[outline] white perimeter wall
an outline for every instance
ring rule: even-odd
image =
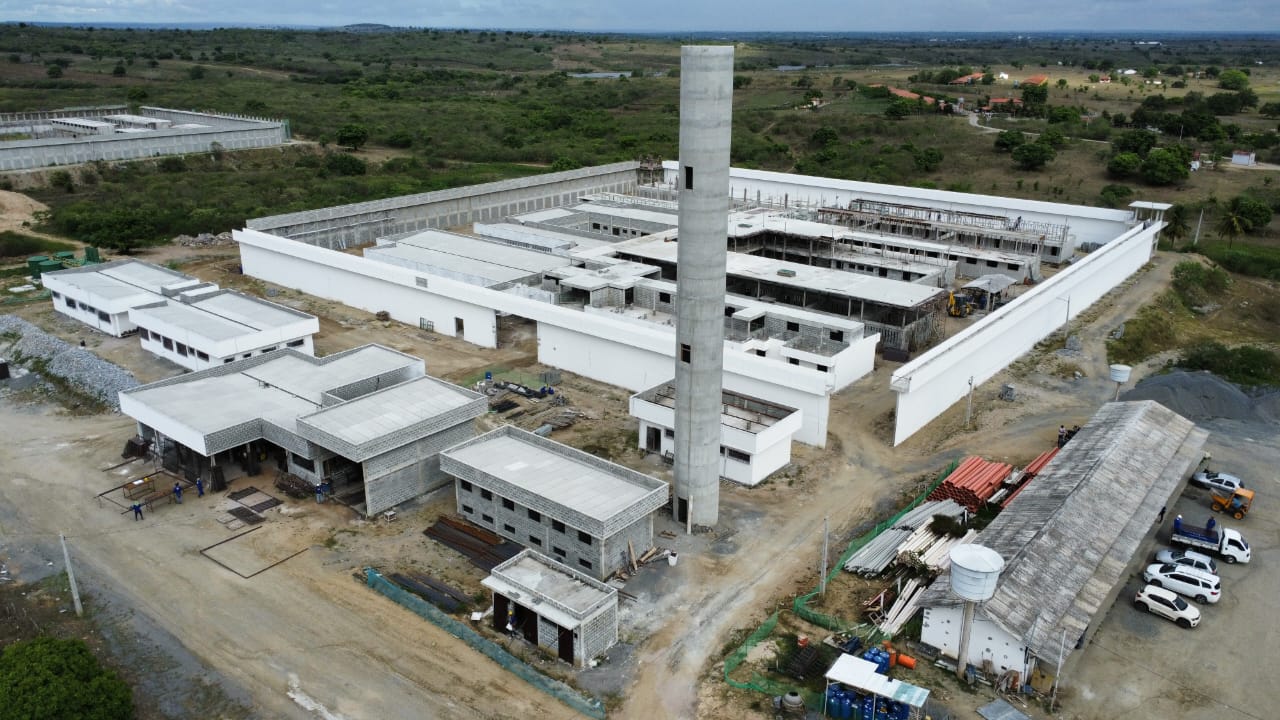
[[[641,391],[670,380],[674,372],[675,328],[662,326],[647,327],[619,321],[605,314],[587,313],[396,267],[252,230],[234,231],[241,248],[242,265],[247,275],[372,312],[385,309],[397,321],[417,325],[420,317],[432,321],[436,332],[453,335],[455,317],[465,319],[464,340],[489,348],[496,347],[496,310],[538,322],[539,362],[634,391]],[[849,365],[839,376],[744,353],[725,353],[724,388],[803,411],[803,424],[794,439],[820,448],[825,445],[830,393],[836,391],[835,381],[866,374],[873,368],[876,336],[855,342],[837,357]]]
[[[986,381],[1049,335],[1062,329],[1068,317],[1075,317],[1148,262],[1154,249],[1155,237],[1164,223],[1133,228],[1013,301],[898,369],[892,376],[891,388],[898,393],[894,445],[900,444],[968,393],[970,377],[976,386]]]
[[[981,667],[983,659],[990,659],[997,671],[1018,670],[1025,682],[1027,675],[1026,651],[1023,644],[997,624],[983,617],[980,609],[975,614],[967,652],[969,664]],[[921,641],[937,648],[946,656],[956,658],[959,652],[963,608],[959,607],[924,608]]]

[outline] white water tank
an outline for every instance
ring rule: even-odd
[[[985,546],[973,544],[964,544],[953,547],[949,552],[951,563],[950,577],[952,591],[959,597],[967,601],[980,602],[990,599],[995,592],[999,576],[1004,566],[1004,561],[1000,554]]]
[[[1125,383],[1129,381],[1132,369],[1130,366],[1121,364],[1112,364],[1110,367],[1110,377],[1112,381],[1119,383]]]

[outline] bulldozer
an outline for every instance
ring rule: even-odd
[[[954,291],[949,293],[948,310],[948,314],[952,317],[956,317],[960,318],[967,317],[973,311],[975,304],[970,296],[962,294],[956,294]]]
[[[1243,519],[1249,512],[1255,495],[1254,491],[1239,486],[1231,493],[1221,493],[1215,490],[1211,495],[1211,507],[1214,512],[1227,512],[1238,520]]]

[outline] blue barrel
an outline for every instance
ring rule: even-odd
[[[872,696],[868,696],[863,699],[861,707],[862,709],[861,716],[862,720],[874,720],[875,710],[875,698]]]
[[[831,717],[838,717],[839,698],[843,691],[838,684],[829,685],[826,691],[826,714]]]
[[[491,371],[485,371],[485,381],[487,382],[491,382],[493,378],[492,373]]]
[[[853,718],[853,703],[851,695],[846,692],[841,699],[841,712],[840,717],[846,720]]]

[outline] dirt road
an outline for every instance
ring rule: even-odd
[[[0,425],[6,437],[0,448],[0,543],[15,576],[44,571],[40,559],[54,559],[57,534],[64,531],[87,578],[97,578],[135,612],[148,616],[221,674],[228,693],[251,698],[256,716],[271,718],[473,718],[506,716],[568,718],[575,714],[549,697],[536,692],[470,648],[325,564],[330,553],[319,545],[334,525],[342,526],[346,511],[332,505],[297,518],[272,518],[267,553],[309,549],[300,556],[247,581],[201,557],[198,549],[233,535],[214,520],[221,496],[188,497],[183,505],[159,505],[141,522],[93,499],[97,493],[127,480],[130,475],[90,470],[118,463],[121,444],[132,432],[133,421],[121,416],[68,417],[44,406],[22,406],[0,399]],[[220,717],[208,708],[194,708],[186,717]],[[95,606],[93,582],[83,583],[91,613]],[[251,551],[239,561],[265,564],[274,557],[253,559]],[[140,467],[128,466],[121,470],[139,474]]]

